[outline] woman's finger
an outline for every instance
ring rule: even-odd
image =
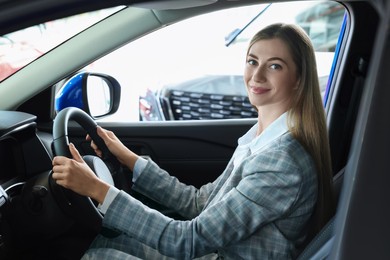
[[[106,130],[99,126],[97,128],[97,132],[100,137],[102,138],[106,145],[107,145],[107,144],[110,140],[110,138],[109,131]]]
[[[52,170],[54,171],[52,172],[61,173],[62,171],[62,166],[58,165],[54,165],[56,166],[53,166]]]
[[[83,158],[81,156],[76,148],[73,143],[70,143],[69,145],[69,149],[72,156],[74,160],[78,161],[79,162],[84,162]]]
[[[52,161],[53,166],[56,165],[64,165],[69,158],[62,156],[55,156],[53,160]]]

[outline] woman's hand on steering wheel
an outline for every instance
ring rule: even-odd
[[[115,156],[120,163],[127,166],[132,171],[135,163],[138,158],[138,156],[126,147],[117,137],[113,132],[102,128],[103,127],[97,126],[97,133],[102,139],[111,153]],[[91,142],[91,147],[99,157],[102,157],[102,152],[99,148],[94,142],[88,134],[85,139]]]
[[[102,204],[110,186],[95,175],[95,174],[83,159],[73,144],[69,144],[69,149],[73,159],[68,158],[64,156],[56,156],[53,160],[53,172],[52,176],[58,185],[71,190],[81,195],[89,197]]]

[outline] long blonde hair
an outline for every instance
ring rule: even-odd
[[[320,92],[314,49],[310,39],[304,31],[298,26],[290,24],[277,23],[266,27],[253,36],[249,45],[248,51],[254,43],[260,40],[264,40],[277,38],[283,41],[288,47],[298,71],[299,85],[296,94],[293,98],[291,107],[288,113],[289,130],[292,134],[305,148],[311,155],[315,163],[318,177],[318,194],[316,207],[312,219],[311,235],[319,231],[326,223],[334,213],[334,207],[332,181],[332,171],[329,142],[324,108]]]

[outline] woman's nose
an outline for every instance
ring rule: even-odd
[[[266,80],[265,70],[264,66],[258,66],[254,72],[252,76],[253,80],[256,82],[265,82]]]

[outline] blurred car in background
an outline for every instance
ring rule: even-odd
[[[78,15],[61,20],[50,21],[7,34],[0,36],[0,82],[50,50],[76,33],[81,31],[100,19],[114,12],[117,8],[111,8],[106,10],[100,10],[95,12],[82,15]]]
[[[243,77],[239,75],[208,75],[177,84],[164,86],[156,94],[149,89],[145,96],[140,98],[140,120],[147,121],[175,120],[214,119],[243,118],[252,118],[257,116],[256,110],[252,107],[246,94]]]
[[[34,60],[42,54],[42,52],[27,42],[16,42],[10,37],[1,36],[0,39],[0,81],[4,79],[8,76],[12,74],[24,66],[28,63]]]

